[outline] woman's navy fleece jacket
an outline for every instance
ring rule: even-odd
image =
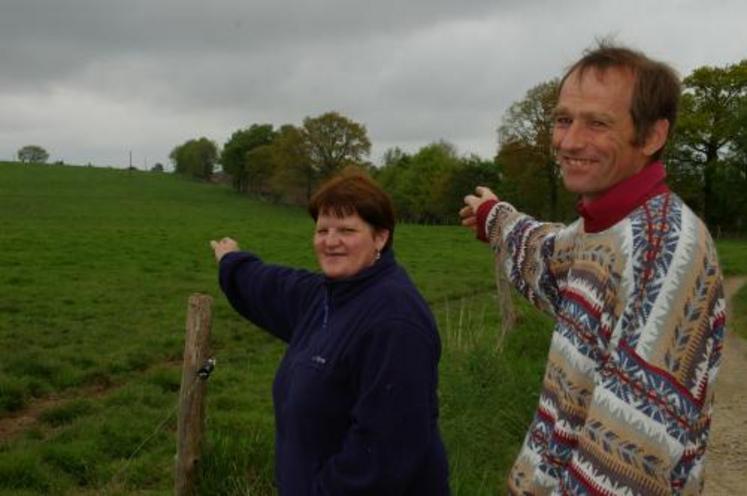
[[[418,495],[437,496],[449,494],[446,455],[438,429],[437,370],[441,345],[433,315],[403,269],[397,265],[390,249],[374,265],[347,279],[329,280],[320,274],[265,264],[254,255],[240,251],[225,255],[220,262],[220,285],[234,308],[243,316],[289,344],[278,369],[273,386],[276,427],[276,474],[279,493],[284,496],[309,495]]]

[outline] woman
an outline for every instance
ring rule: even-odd
[[[447,459],[437,425],[438,409],[436,393],[440,342],[433,315],[403,269],[396,263],[391,246],[395,222],[391,200],[375,183],[361,175],[344,175],[331,180],[312,197],[308,210],[316,223],[313,245],[322,274],[265,264],[253,254],[238,251],[238,244],[229,238],[210,242],[219,263],[220,285],[232,306],[243,316],[289,344],[276,374],[273,389],[276,424],[276,473],[279,495],[448,495]]]

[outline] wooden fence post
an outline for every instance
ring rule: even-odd
[[[189,297],[186,325],[186,333],[180,393],[177,435],[177,453],[175,471],[175,496],[194,496],[195,492],[197,466],[201,455],[200,451],[204,427],[204,410],[206,382],[197,376],[199,370],[209,358],[209,340],[211,328],[212,296],[201,294],[193,294]]]

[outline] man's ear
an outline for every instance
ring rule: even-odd
[[[654,124],[650,130],[643,145],[643,153],[649,157],[654,155],[654,154],[665,146],[669,133],[669,121],[666,119],[659,119]]]

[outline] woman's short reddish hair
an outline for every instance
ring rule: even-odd
[[[366,222],[376,230],[388,230],[389,234],[384,250],[392,247],[395,223],[395,216],[392,202],[388,194],[372,179],[360,171],[344,171],[343,173],[325,182],[314,194],[310,200],[308,210],[315,223],[321,213],[327,214],[331,213],[338,217],[342,217],[356,213]]]

